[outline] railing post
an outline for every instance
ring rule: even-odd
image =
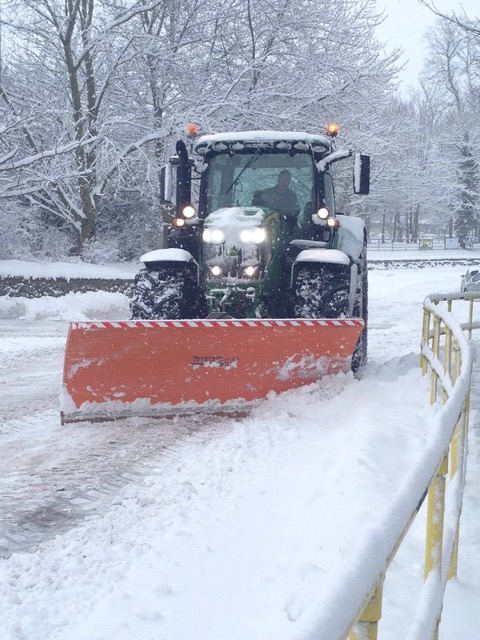
[[[463,448],[464,426],[464,415],[462,411],[462,416],[457,424],[451,444],[451,461],[450,476],[451,480],[456,473],[463,473],[462,465],[463,467]],[[455,525],[455,537],[449,565],[448,576],[449,580],[457,575],[458,559],[458,553],[460,520],[460,514],[459,512]]]
[[[460,346],[459,345],[458,340],[455,339],[453,342],[453,364],[452,383],[455,384],[460,372],[461,358]]]
[[[452,440],[451,451],[450,480],[458,473],[462,474],[462,481],[464,473],[466,454],[466,441],[468,425],[469,408],[470,398],[468,394],[465,400],[461,414],[456,426]]]
[[[470,391],[465,400],[461,415],[457,424],[451,446],[451,461],[450,478],[452,479],[456,474],[460,474],[461,489],[463,494],[465,479],[467,451],[466,450],[467,445]],[[457,576],[458,559],[459,533],[460,527],[461,504],[457,517],[455,531],[455,539],[449,566],[448,580]]]
[[[445,334],[444,347],[444,374],[447,375],[452,380],[452,346],[453,342],[452,337],[452,332],[449,326],[445,325],[444,330]],[[448,393],[444,385],[442,395],[444,405],[448,399]]]
[[[428,309],[424,308],[423,316],[422,339],[422,345],[428,345],[429,341],[430,321],[431,313]],[[421,357],[421,365],[422,377],[427,373],[427,367],[428,363],[427,359],[423,353],[423,349],[422,348]]]
[[[473,313],[473,307],[474,299],[470,297],[469,304],[469,319],[468,338],[470,341],[472,338],[472,333]]]
[[[383,581],[378,584],[368,604],[365,608],[350,634],[349,636],[349,640],[377,640],[378,634],[378,621],[380,620],[382,611]]]
[[[445,500],[445,485],[446,481],[445,477],[448,471],[448,455],[445,455],[430,485],[428,492],[427,519],[426,539],[425,570],[424,574],[426,579],[431,571],[436,568],[441,573],[442,561],[443,539]]]
[[[439,316],[435,315],[434,319],[433,334],[432,351],[434,359],[438,359],[440,347],[440,336],[441,320]],[[437,374],[432,366],[431,375],[431,379],[430,400],[431,404],[435,404],[437,397],[437,385],[438,383]]]

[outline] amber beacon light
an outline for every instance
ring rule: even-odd
[[[336,137],[338,135],[339,127],[337,123],[332,122],[327,125],[327,134],[332,137]]]
[[[195,124],[191,123],[190,122],[187,126],[186,131],[188,136],[197,136],[198,134],[198,128]]]

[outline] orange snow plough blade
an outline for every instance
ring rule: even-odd
[[[362,320],[352,319],[326,320],[182,320],[72,323],[69,330],[65,358],[61,417],[62,423],[110,420],[134,416],[161,416],[202,412],[242,412],[254,405],[272,391],[280,392],[312,382],[325,375],[348,369],[353,351],[364,324]]]

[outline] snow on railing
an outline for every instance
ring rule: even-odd
[[[480,328],[480,322],[474,320],[474,303],[480,301],[480,292],[458,294],[432,294],[424,300],[424,313],[421,363],[423,376],[430,372],[430,403],[442,403],[438,423],[444,435],[445,449],[428,491],[427,521],[425,561],[425,583],[420,595],[416,617],[406,640],[420,640],[424,638],[438,638],[444,591],[448,580],[457,575],[459,529],[466,470],[468,425],[470,398],[471,377],[475,351],[470,342],[473,330]],[[455,316],[452,312],[453,303],[459,302],[464,306],[460,311],[457,304]],[[463,310],[464,320],[458,317]]]
[[[463,294],[431,295],[425,299],[421,354],[422,375],[430,374],[430,402],[438,407],[421,453],[405,477],[389,506],[358,539],[352,552],[352,560],[341,574],[333,577],[328,588],[328,602],[324,601],[304,616],[294,635],[295,640],[376,640],[382,605],[382,586],[388,568],[425,499],[428,495],[424,580],[407,640],[437,639],[444,593],[448,579],[456,576],[459,526],[466,467],[466,447],[471,379],[474,349],[470,341],[473,330],[480,328],[480,322],[473,320],[474,302],[480,302],[480,292]],[[452,303],[462,301],[465,321],[461,322],[452,312]]]

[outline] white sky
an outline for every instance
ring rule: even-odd
[[[384,22],[378,29],[378,38],[385,43],[387,51],[399,47],[405,50],[402,59],[406,66],[400,77],[406,85],[415,84],[423,65],[425,43],[423,41],[425,30],[432,26],[436,20],[436,16],[416,0],[377,0],[377,7],[379,11],[385,10],[386,17]],[[478,0],[436,0],[435,4],[439,10],[448,13],[454,11],[459,15],[463,14],[462,7],[469,18],[480,17],[480,9],[478,5]]]

